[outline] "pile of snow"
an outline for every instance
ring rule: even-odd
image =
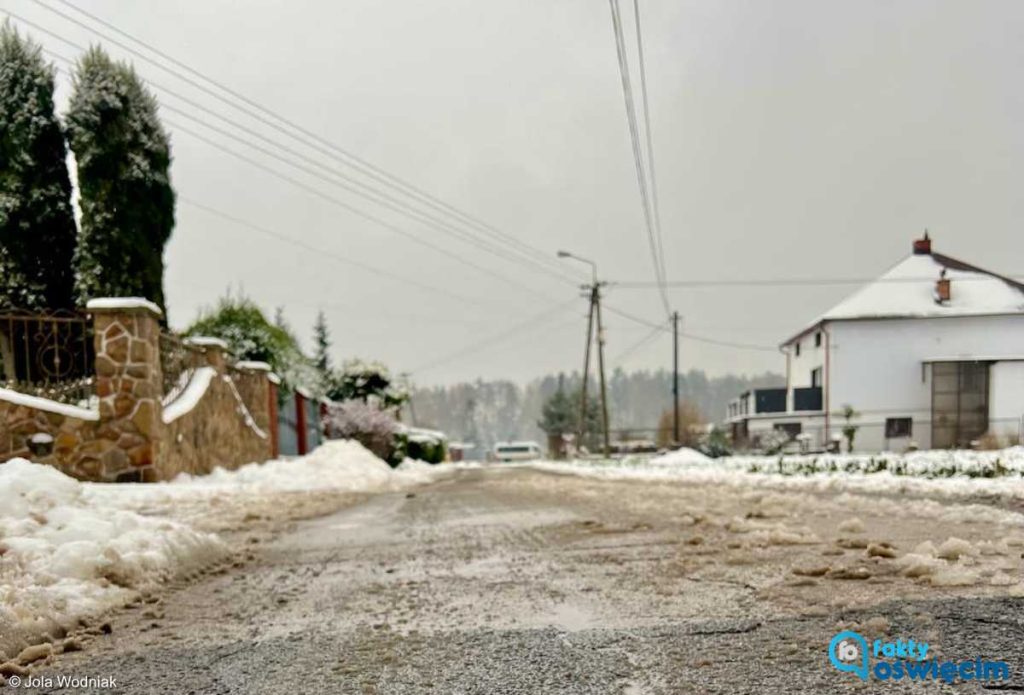
[[[230,471],[219,468],[205,476],[180,476],[170,485],[178,487],[213,487],[221,490],[283,492],[316,491],[377,492],[398,489],[411,483],[425,482],[445,472],[444,468],[418,462],[404,464],[395,470],[355,440],[333,440],[325,443],[306,456],[294,459],[281,459],[260,463],[252,463]]]
[[[216,517],[240,519],[248,513],[265,516],[303,506],[311,493],[356,492],[369,493],[395,490],[434,481],[453,468],[408,460],[394,470],[355,441],[330,441],[304,457],[249,464],[233,471],[218,469],[206,477],[181,476],[172,482],[142,485],[81,483],[52,468],[17,458],[0,465],[0,663],[30,645],[124,604],[172,579],[192,574],[228,558],[229,547],[214,534],[200,532],[193,527],[201,522],[214,529],[230,528],[230,523],[218,523]]]
[[[169,519],[149,518],[132,512],[93,504],[83,492],[87,486],[52,468],[16,458],[0,466],[0,661],[13,656],[45,634],[55,634],[75,626],[80,619],[86,619],[131,600],[138,592],[207,566],[226,557],[228,548],[213,535],[197,532],[186,525]]]

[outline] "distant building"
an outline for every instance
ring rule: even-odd
[[[927,235],[913,243],[913,252],[876,280],[849,296],[780,346],[786,357],[786,388],[749,390],[728,405],[727,420],[735,441],[753,446],[785,435],[805,448],[820,449],[842,436],[846,404],[860,414],[849,423],[858,427],[854,443],[855,451],[901,450],[913,444],[923,448],[966,448],[988,433],[1005,445],[1019,440],[1024,414],[1024,284],[935,252]]]

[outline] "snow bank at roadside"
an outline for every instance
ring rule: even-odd
[[[249,464],[233,471],[219,469],[204,477],[181,476],[172,482],[148,485],[81,483],[52,468],[16,459],[0,465],[0,663],[17,655],[21,649],[125,603],[164,582],[199,571],[229,557],[229,547],[214,534],[199,532],[195,525],[219,530],[231,526],[216,517],[243,519],[247,513],[266,516],[304,505],[309,493],[370,493],[396,490],[436,480],[450,469],[409,460],[394,470],[355,441],[331,441],[304,457]]]
[[[88,618],[129,601],[138,592],[212,564],[228,555],[227,547],[213,535],[197,532],[184,524],[167,519],[145,517],[133,512],[92,504],[84,493],[87,486],[52,468],[16,458],[0,466],[0,661],[15,656],[21,649],[46,634],[57,635]]]
[[[981,495],[1024,501],[1024,447],[1014,447],[998,451],[922,451],[905,454],[795,456],[735,456],[712,459],[687,449],[653,458],[632,457],[617,461],[589,461],[537,462],[529,465],[546,470],[595,478],[676,482],[812,492],[855,493],[869,495],[903,495],[940,499],[969,499]]]

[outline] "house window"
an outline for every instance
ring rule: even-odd
[[[886,438],[893,438],[908,437],[912,436],[912,418],[907,417],[905,418],[887,418],[885,422],[885,434]]]
[[[792,440],[802,433],[802,423],[775,423],[772,430],[785,433],[791,441]]]
[[[815,347],[821,347],[822,343],[822,334],[820,331],[815,334]]]
[[[818,367],[811,371],[811,388],[820,388],[822,385],[822,368]]]
[[[795,344],[795,356],[799,358],[800,354],[801,346],[799,342],[798,342],[796,343]]]

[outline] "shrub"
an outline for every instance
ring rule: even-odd
[[[401,448],[396,440],[399,428],[397,421],[391,413],[359,400],[351,400],[338,403],[334,403],[330,406],[324,423],[327,437],[335,439],[354,439],[380,458],[393,464],[397,453]]]

